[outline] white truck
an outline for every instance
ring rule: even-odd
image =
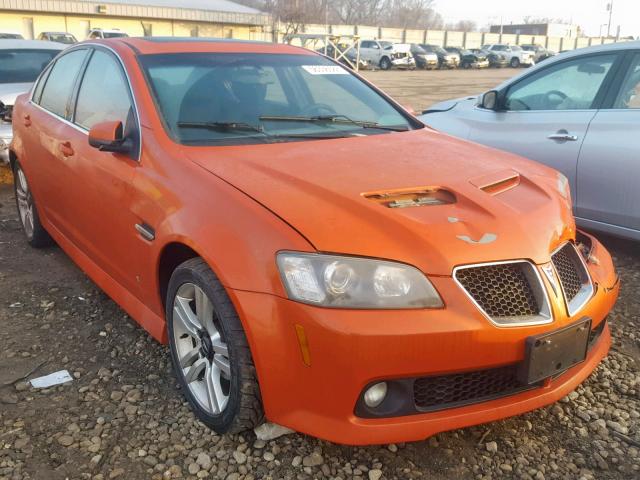
[[[410,46],[407,44],[394,44],[388,41],[374,40],[362,40],[360,43],[360,57],[369,62],[370,65],[378,67],[383,70],[388,70],[392,68],[415,68],[415,61],[410,51]]]
[[[517,68],[521,66],[531,66],[535,64],[535,53],[530,51],[523,50],[520,46],[505,44],[492,44],[488,45],[484,45],[481,49],[487,52],[500,53],[504,55],[508,58],[509,64],[512,68]]]

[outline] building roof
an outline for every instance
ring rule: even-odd
[[[267,13],[227,0],[0,0],[0,10],[47,13],[62,13],[76,15],[85,15],[109,17],[148,18],[202,22],[264,26],[270,24],[270,17]]]
[[[119,4],[154,7],[169,8],[175,8],[201,10],[220,12],[258,14],[263,13],[256,9],[227,0],[99,0],[98,3],[105,4]],[[96,3],[97,0],[76,0],[79,1]]]

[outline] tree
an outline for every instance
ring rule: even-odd
[[[451,23],[446,25],[446,29],[449,30],[467,32],[476,31],[478,30],[476,22],[469,20],[461,20],[457,22]]]

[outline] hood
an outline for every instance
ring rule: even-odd
[[[15,103],[16,97],[28,91],[31,87],[33,83],[19,83],[1,84],[0,82],[0,101],[5,105],[14,105]]]
[[[468,96],[459,98],[442,101],[432,105],[421,113],[425,114],[437,112],[445,112],[453,109],[459,106],[462,108],[469,107],[473,107],[478,100],[478,96]]]
[[[516,156],[464,141],[425,128],[415,131],[338,139],[232,147],[182,147],[184,154],[200,166],[234,186],[273,212],[297,230],[319,251],[389,259],[409,263],[432,275],[450,275],[455,265],[501,260],[526,258],[538,263],[548,262],[552,250],[560,241],[573,235],[574,224],[568,203],[558,192],[558,177],[555,171]]]

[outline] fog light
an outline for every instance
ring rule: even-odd
[[[374,385],[367,389],[364,395],[364,400],[365,404],[369,407],[374,408],[378,406],[382,403],[386,396],[387,392],[387,382],[381,382]]]

